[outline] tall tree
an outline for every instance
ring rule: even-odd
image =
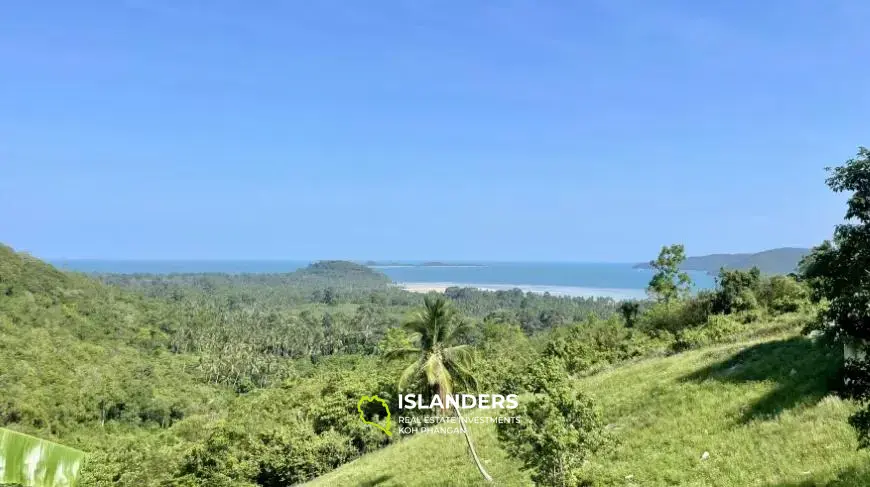
[[[648,287],[648,292],[653,295],[660,301],[667,303],[688,293],[692,281],[687,273],[680,271],[680,266],[685,259],[685,252],[683,244],[675,244],[668,246],[663,246],[657,259],[648,263],[656,273],[651,280]]]
[[[406,330],[412,333],[415,346],[390,350],[385,354],[388,359],[415,359],[402,373],[399,384],[401,390],[424,379],[430,393],[440,396],[442,405],[446,405],[446,397],[454,392],[454,384],[472,388],[476,387],[475,378],[471,370],[471,350],[469,345],[457,343],[460,337],[470,329],[469,325],[458,316],[456,312],[444,298],[425,296],[423,310],[403,325]]]
[[[856,157],[835,168],[826,168],[829,173],[826,183],[835,192],[850,192],[844,222],[836,227],[832,241],[826,241],[815,249],[801,264],[803,276],[810,284],[816,297],[827,299],[828,305],[820,316],[841,339],[845,341],[848,349],[854,346],[865,348],[847,357],[846,370],[847,390],[857,399],[863,403],[863,408],[849,419],[858,432],[860,443],[864,447],[870,446],[870,359],[867,355],[866,345],[870,338],[870,246],[870,150],[860,146]]]
[[[625,325],[630,328],[634,326],[636,320],[639,313],[640,308],[640,304],[636,301],[630,300],[632,301],[624,301],[619,305],[619,309],[624,319]]]
[[[471,351],[469,345],[457,343],[462,334],[468,331],[469,325],[460,318],[444,297],[433,298],[427,295],[424,300],[424,309],[411,320],[404,324],[405,329],[413,333],[417,346],[394,349],[386,353],[387,358],[410,359],[414,360],[403,372],[399,380],[399,388],[404,391],[410,385],[424,379],[431,393],[440,397],[442,406],[441,411],[446,411],[447,396],[452,394],[456,384],[471,388],[476,388],[476,380],[471,369]],[[460,419],[460,426],[479,471],[487,481],[493,480],[483,467],[476,453],[458,408],[454,407],[454,411]]]

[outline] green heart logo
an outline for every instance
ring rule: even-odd
[[[376,395],[371,396],[364,396],[360,398],[357,407],[361,421],[366,424],[379,428],[388,436],[393,436],[390,430],[391,422],[391,414],[387,402]],[[383,406],[386,411],[386,417],[384,425],[374,422],[366,420],[362,405],[373,402],[378,402]]]

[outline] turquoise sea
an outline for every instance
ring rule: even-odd
[[[613,263],[537,263],[529,262],[453,263],[443,266],[423,266],[416,262],[371,267],[385,274],[398,284],[426,284],[434,286],[458,285],[493,290],[519,288],[526,291],[574,296],[595,296],[619,298],[645,298],[645,289],[652,275],[652,271],[633,268],[633,264]],[[308,265],[311,261],[209,260],[54,260],[53,264],[64,269],[92,273],[204,273],[208,272],[225,273],[272,273],[289,272]],[[705,273],[690,272],[696,289],[711,288],[714,284],[713,278]]]

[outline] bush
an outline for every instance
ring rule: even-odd
[[[518,325],[510,324],[505,324],[488,321],[482,325],[482,342],[479,353],[475,362],[475,373],[480,391],[491,393],[499,392],[504,393],[510,393],[524,386],[523,382],[524,378],[523,371],[527,369],[530,363],[538,354],[530,340]]]
[[[544,356],[560,359],[569,373],[586,372],[596,366],[614,363],[643,355],[655,346],[655,342],[645,333],[626,327],[616,317],[606,320],[589,319],[585,322],[555,331],[544,349]]]
[[[747,330],[747,326],[733,317],[719,314],[721,315],[711,315],[703,326],[682,330],[676,338],[673,348],[678,351],[700,347],[729,340]]]
[[[764,310],[756,308],[754,308],[732,315],[736,317],[739,321],[745,324],[756,323],[762,321],[765,316]]]
[[[728,314],[756,309],[759,305],[756,294],[761,290],[761,274],[757,266],[748,271],[721,269],[717,279],[718,288],[715,294],[713,310],[718,313]]]
[[[653,334],[657,334],[663,331],[675,333],[686,328],[697,326],[706,322],[708,318],[713,312],[714,294],[707,291],[702,291],[695,296],[687,299],[669,303],[658,303],[647,309],[639,319],[639,328]]]
[[[806,286],[789,276],[772,276],[765,284],[762,291],[762,298],[765,302],[766,306],[773,312],[778,314],[796,312],[803,308],[809,301],[809,292]]]
[[[561,358],[549,356],[542,356],[535,361],[528,365],[521,375],[522,382],[521,389],[533,393],[546,393],[553,385],[558,385],[567,380],[567,372],[564,363]]]
[[[520,404],[519,414],[522,418],[520,423],[498,424],[498,435],[508,451],[522,460],[537,485],[556,486],[571,486],[580,485],[579,469],[588,456],[600,448],[605,443],[600,418],[589,398],[570,389],[565,381],[546,384],[548,391]]]

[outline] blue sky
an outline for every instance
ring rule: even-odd
[[[311,2],[154,0],[33,2],[3,1],[0,22],[0,241],[46,258],[291,258],[456,259],[580,261],[635,261],[651,259],[663,243],[682,242],[690,255],[812,245],[828,237],[844,213],[843,199],[824,187],[824,166],[840,164],[868,141],[870,4],[860,1],[502,1]]]

